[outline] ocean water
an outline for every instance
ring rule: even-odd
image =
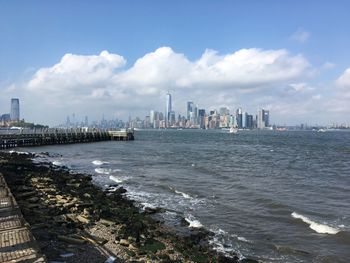
[[[323,133],[307,132],[243,131],[233,135],[225,131],[175,130],[136,131],[136,140],[127,142],[104,142],[84,144],[61,145],[18,149],[20,151],[60,153],[47,159],[57,165],[65,165],[74,170],[92,174],[95,182],[103,187],[108,184],[117,183],[128,189],[128,196],[144,206],[165,207],[168,211],[163,215],[168,222],[176,221],[179,215],[185,217],[192,227],[204,227],[216,233],[210,242],[219,250],[229,253],[233,250],[241,256],[253,257],[266,262],[349,262],[350,258],[350,132],[327,132]]]

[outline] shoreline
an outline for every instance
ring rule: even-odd
[[[213,249],[209,244],[209,240],[213,233],[203,228],[189,228],[188,223],[184,218],[180,221],[189,231],[179,233],[176,229],[165,225],[158,215],[166,210],[158,208],[148,208],[141,212],[135,202],[125,197],[126,190],[117,184],[113,184],[105,190],[92,183],[92,175],[77,173],[71,173],[67,168],[54,166],[50,163],[37,163],[32,161],[36,154],[23,154],[4,152],[0,152],[0,171],[4,176],[21,209],[24,216],[43,253],[49,261],[68,262],[209,262],[235,262],[254,263],[259,261],[246,258],[240,260],[236,254],[229,257]]]

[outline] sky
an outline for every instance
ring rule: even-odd
[[[194,1],[179,0],[175,1],[88,1],[0,0],[0,113],[8,113],[10,109],[10,99],[17,96],[20,100],[21,117],[30,122],[54,125],[65,122],[66,116],[74,114],[82,121],[87,114],[90,120],[110,119],[115,118],[127,120],[129,116],[144,118],[150,110],[165,111],[165,96],[168,91],[172,94],[174,111],[178,114],[185,114],[187,101],[192,101],[208,111],[226,106],[232,111],[239,107],[251,114],[256,114],[259,108],[269,109],[272,123],[293,125],[302,123],[317,124],[350,123],[350,15],[350,2],[338,0],[280,1],[275,0],[215,1],[208,0]]]

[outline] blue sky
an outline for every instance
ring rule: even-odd
[[[350,78],[345,71],[350,65],[350,39],[349,18],[350,2],[346,1],[0,1],[0,87],[2,91],[0,112],[6,113],[11,95],[21,97],[22,116],[29,120],[50,122],[48,116],[41,116],[42,108],[34,103],[35,99],[42,99],[42,107],[51,106],[48,114],[58,122],[62,122],[67,114],[89,115],[96,119],[103,115],[122,118],[129,115],[144,117],[150,109],[163,110],[164,94],[169,87],[173,90],[175,110],[183,114],[186,100],[195,100],[201,106],[209,109],[220,106],[236,107],[241,106],[251,112],[256,111],[259,106],[271,108],[272,119],[277,123],[317,122],[321,123],[350,122],[349,113],[343,94],[349,95]],[[30,83],[37,78],[40,69],[50,68],[59,63],[65,54],[84,56],[98,56],[104,50],[123,57],[124,63],[109,65],[111,72],[98,75],[90,82],[68,80],[71,75],[67,65],[61,65],[66,76],[58,75],[56,71],[45,71],[40,82]],[[248,58],[253,60],[256,53],[251,49],[258,49],[263,55],[254,67],[244,68],[248,60],[240,60],[241,56],[234,56],[232,62],[220,75],[228,80],[210,79],[204,83],[198,83],[198,75],[210,70],[212,63],[204,71],[196,72],[197,62],[208,49],[217,51],[216,61],[241,50],[249,50]],[[259,66],[264,67],[269,59],[265,51],[277,52],[284,49],[289,55],[277,56],[279,63],[271,69],[279,67],[277,75],[294,67],[301,67],[298,72],[276,79],[257,81],[265,71],[255,71]],[[158,61],[160,56],[175,57],[169,60],[172,69],[191,62],[191,76],[177,72],[172,75],[161,71],[170,64]],[[230,78],[230,70],[239,70],[252,72],[252,82],[240,81],[241,75],[233,74],[236,78]],[[139,59],[145,58],[147,54],[155,54],[142,70],[133,64]],[[152,68],[161,75],[143,84],[142,78],[151,74],[144,69]],[[91,106],[84,108],[78,101],[82,94],[90,98],[84,101]],[[300,112],[284,117],[292,108],[303,108]],[[74,71],[74,75],[95,74],[91,69],[86,72]],[[324,113],[322,108],[334,106],[336,110]],[[161,47],[169,47],[168,53],[156,52]],[[69,98],[73,102],[62,107],[64,98]],[[290,89],[295,93],[290,101],[279,96],[290,97]],[[136,107],[128,107],[121,100],[127,100]],[[302,62],[289,60],[302,55]],[[184,80],[175,85],[175,76]],[[179,54],[184,56],[186,61],[178,61]],[[126,94],[122,99],[116,93]],[[279,101],[280,105],[273,105],[274,100]],[[221,64],[215,66],[216,73]],[[90,86],[85,91],[82,86]],[[316,103],[310,98],[318,98]],[[98,61],[99,66],[105,62]]]

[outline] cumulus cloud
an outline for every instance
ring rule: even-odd
[[[52,67],[39,69],[28,83],[28,89],[33,91],[38,90],[47,90],[45,91],[53,90],[55,91],[69,87],[74,87],[80,89],[85,87],[83,86],[99,85],[109,80],[115,73],[116,69],[124,66],[126,62],[122,56],[108,53],[108,51],[103,51],[98,55],[84,56],[82,55],[66,54],[62,57],[61,61]]]
[[[304,43],[308,41],[310,37],[310,33],[302,29],[297,30],[295,33],[292,34],[291,39],[295,41],[300,43]]]
[[[348,89],[350,92],[350,68],[347,68],[340,77],[336,80],[336,84],[340,87],[346,89]]]
[[[131,84],[143,87],[157,87],[161,88],[165,86],[180,88],[194,88],[199,87],[203,88],[207,87],[212,88],[235,88],[252,87],[281,82],[299,77],[305,74],[310,65],[307,60],[300,55],[292,56],[285,50],[275,50],[243,49],[233,53],[225,55],[219,55],[216,51],[210,50],[206,50],[202,56],[196,61],[189,61],[184,54],[175,53],[170,47],[162,47],[153,52],[148,54],[136,61],[135,65],[125,72],[115,77],[116,82],[127,86]]]
[[[191,60],[184,54],[175,52],[169,47],[160,47],[154,51],[146,54],[138,59],[134,64],[127,68],[125,59],[120,55],[103,51],[98,55],[83,55],[67,54],[55,65],[37,70],[25,86],[28,100],[40,98],[40,105],[36,105],[38,111],[43,103],[55,112],[56,109],[56,116],[79,111],[89,114],[100,114],[111,111],[116,112],[146,112],[151,109],[163,110],[164,94],[170,89],[174,94],[174,103],[176,112],[181,112],[187,100],[197,100],[202,106],[207,108],[219,105],[245,105],[244,101],[239,102],[240,98],[244,98],[274,91],[277,86],[281,89],[290,83],[289,91],[300,92],[306,92],[309,88],[300,81],[309,77],[312,70],[310,63],[301,55],[292,55],[286,49],[274,50],[264,50],[255,48],[239,50],[235,52],[223,55],[213,50],[208,49],[196,60]]]

